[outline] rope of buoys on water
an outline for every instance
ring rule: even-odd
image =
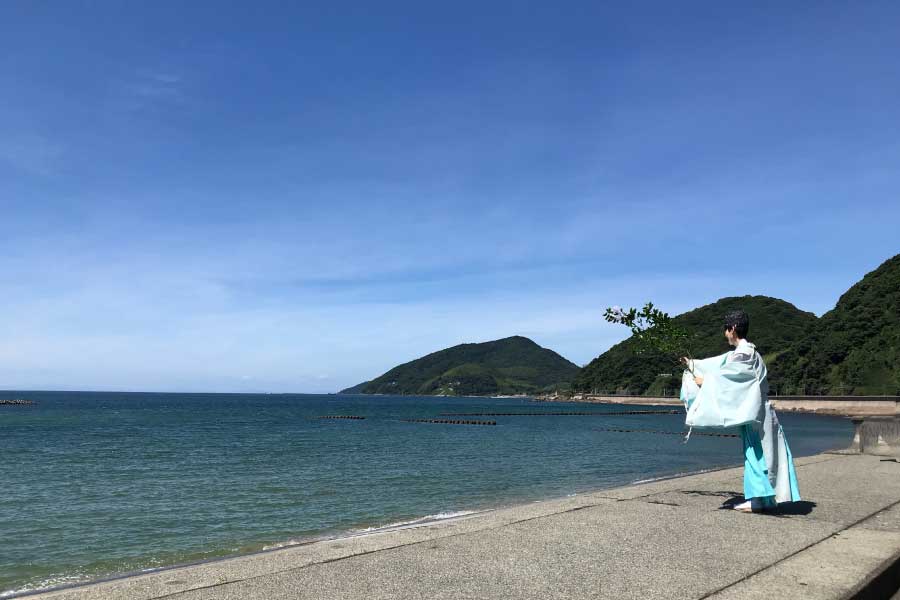
[[[324,416],[315,417],[318,419],[340,419],[361,420],[365,420],[366,418],[365,416],[345,415],[328,415]]]
[[[478,425],[495,426],[497,425],[496,421],[479,421],[459,420],[425,419],[401,419],[400,422],[415,423],[451,424],[456,425]]]
[[[684,410],[674,409],[672,410],[638,411],[593,412],[555,412],[533,413],[440,413],[440,416],[611,416],[634,415],[650,415],[673,414],[684,414]]]
[[[668,435],[686,436],[686,432],[675,432],[646,429],[630,429],[608,428],[591,428],[595,431],[606,432],[629,433],[646,433]],[[730,438],[736,438],[741,436],[735,434],[713,433],[703,432],[693,432],[693,436],[725,437]]]

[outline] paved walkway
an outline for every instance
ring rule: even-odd
[[[783,598],[846,598],[867,586],[875,575],[900,560],[900,464],[892,459],[865,455],[824,454],[797,460],[798,474],[804,500],[772,515],[742,514],[721,506],[740,494],[742,469],[729,469],[499,510],[432,525],[324,542],[41,594],[41,598],[76,600],[102,598],[202,600],[211,599],[382,599],[714,598],[718,599]]]

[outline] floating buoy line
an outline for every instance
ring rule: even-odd
[[[668,415],[683,414],[682,410],[660,410],[656,411],[626,411],[604,412],[564,412],[542,413],[440,413],[441,417],[475,416],[479,417],[498,416],[614,416],[637,415]],[[396,419],[400,422],[413,423],[496,426],[498,422],[491,420],[427,419]],[[627,433],[651,433],[669,435],[683,435],[683,433],[644,429],[598,428],[592,428],[596,431]],[[347,420],[364,420],[368,417],[355,415],[323,415],[315,418],[317,419],[334,420],[338,419]],[[694,435],[701,435],[717,437],[739,437],[733,434],[698,433]]]
[[[686,432],[675,432],[646,429],[632,429],[610,428],[592,428],[593,431],[624,433],[645,433],[667,435],[685,436]],[[702,436],[715,437],[736,438],[741,436],[734,434],[700,432],[693,432],[692,436]]]
[[[399,421],[409,423],[425,423],[442,424],[465,425],[476,425],[495,426],[497,425],[496,421],[481,421],[459,420],[433,419],[402,419]]]
[[[347,415],[328,415],[324,416],[315,417],[318,419],[340,419],[361,420],[365,420],[366,418],[365,416]]]
[[[440,416],[611,416],[634,415],[650,415],[673,414],[684,414],[684,410],[675,409],[673,410],[631,411],[597,412],[551,412],[529,413],[440,413]]]

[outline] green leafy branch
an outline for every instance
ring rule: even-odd
[[[636,308],[624,309],[618,306],[607,308],[604,314],[605,321],[625,325],[631,329],[636,344],[635,353],[642,354],[652,351],[658,351],[673,359],[673,362],[678,363],[683,355],[693,359],[688,347],[691,335],[687,330],[676,324],[668,314],[656,308],[651,302],[647,302],[640,311]],[[693,373],[690,361],[687,368]]]

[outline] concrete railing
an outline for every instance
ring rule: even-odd
[[[900,417],[861,417],[852,419],[855,429],[853,443],[850,448],[866,454],[893,456],[900,456]]]

